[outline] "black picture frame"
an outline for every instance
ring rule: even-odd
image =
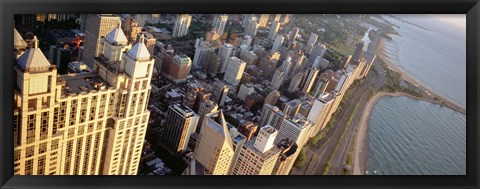
[[[0,78],[1,87],[0,94],[0,147],[1,151],[0,162],[0,185],[2,189],[19,188],[261,188],[370,188],[374,187],[383,188],[406,188],[410,187],[451,188],[478,188],[479,168],[478,163],[480,150],[478,136],[480,136],[478,126],[479,86],[479,51],[480,3],[476,0],[323,0],[245,0],[114,0],[41,0],[1,0],[0,7],[1,18],[0,31],[0,55],[1,59],[0,68],[1,73]],[[13,14],[28,14],[30,13],[233,13],[280,13],[307,14],[342,13],[346,14],[365,13],[423,13],[450,13],[467,14],[467,176],[462,176],[13,176],[13,131],[10,126],[13,122],[13,63]]]

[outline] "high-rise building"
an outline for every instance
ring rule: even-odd
[[[318,35],[314,33],[311,33],[311,34],[308,41],[307,45],[305,49],[305,54],[309,54],[311,53],[316,42],[318,37]]]
[[[214,30],[218,33],[216,34],[222,35],[224,33],[224,29],[228,19],[228,15],[224,14],[225,15],[217,15],[219,14],[215,15],[213,23],[213,30]]]
[[[321,94],[325,93],[327,88],[329,84],[329,80],[322,78],[318,78],[318,79],[313,95],[313,97],[318,98],[319,98]]]
[[[230,169],[234,156],[235,151],[232,139],[223,114],[222,110],[206,115],[204,119],[194,152],[195,159],[204,167],[206,174],[217,175],[227,175],[231,173]]]
[[[295,74],[291,81],[289,86],[287,90],[290,92],[294,92],[297,91],[298,88],[304,76],[304,73],[303,72],[299,72]]]
[[[275,105],[277,101],[280,96],[280,92],[278,90],[274,90],[270,92],[266,97],[264,103],[267,104],[267,103],[273,105]]]
[[[259,20],[259,27],[266,27],[269,19],[269,14],[261,14],[258,20]]]
[[[252,36],[246,35],[242,37],[242,40],[240,45],[243,46],[241,45],[251,46],[252,40],[253,40]]]
[[[225,73],[226,68],[229,60],[232,55],[233,51],[233,46],[230,44],[226,43],[224,44],[223,44],[219,51],[219,55],[221,58],[221,66],[219,72],[221,73]]]
[[[241,53],[240,58],[241,60],[245,61],[247,66],[250,65],[254,65],[256,64],[258,60],[258,56],[253,52],[255,51],[246,51]]]
[[[286,114],[291,117],[295,117],[298,113],[302,105],[302,101],[301,101],[298,99],[294,99],[289,101],[284,104],[283,109],[282,111]]]
[[[310,122],[303,117],[296,117],[294,118],[289,118],[285,120],[279,130],[279,133],[275,140],[275,144],[279,144],[283,140],[288,139],[293,141],[297,146],[295,153],[290,156],[290,158],[285,159],[279,166],[279,161],[276,166],[277,168],[274,174],[281,175],[288,175],[295,161],[299,154],[301,149],[305,144],[307,142],[312,125]]]
[[[203,125],[203,120],[207,114],[209,114],[217,111],[218,109],[218,104],[211,100],[206,100],[201,103],[198,111],[199,119],[196,129],[196,132],[199,133],[201,129],[202,123]]]
[[[353,60],[360,59],[363,55],[363,50],[365,45],[366,44],[362,41],[358,43],[355,50],[353,55],[352,58]]]
[[[192,20],[192,16],[188,14],[181,14],[177,15],[176,19],[172,33],[172,37],[181,37],[187,35],[188,31],[189,28]]]
[[[165,129],[163,135],[160,139],[161,139],[161,144],[171,153],[177,155],[181,154],[187,150],[188,142],[192,133],[195,132],[198,123],[199,117],[194,111],[187,107],[180,104],[175,104],[169,106],[167,113],[164,127]]]
[[[288,138],[291,140],[296,141],[294,142],[298,144],[296,145],[302,146],[306,143],[309,138],[309,134],[310,130],[313,125],[313,124],[304,117],[300,116],[296,116],[294,117],[290,117],[286,119],[285,120],[280,127],[278,136],[275,139],[275,144],[279,143],[282,140]]]
[[[298,36],[300,29],[301,28],[296,27],[295,26],[291,32],[290,37],[290,43],[293,43],[296,39],[297,35]]]
[[[286,119],[287,115],[283,112],[276,106],[269,104],[264,104],[261,115],[260,114],[259,124],[260,126],[265,125],[270,125],[276,129],[279,129],[284,120]]]
[[[334,100],[335,102],[335,97],[333,94],[329,93],[324,93],[318,98],[316,98],[309,113],[307,118],[310,122],[314,124],[314,125],[311,132],[311,137],[315,136],[318,132],[324,128],[330,120],[332,111],[331,111]]]
[[[298,155],[296,154],[298,150],[298,145],[292,140],[288,139],[284,139],[277,143],[277,149],[278,147],[281,151],[281,152],[276,164],[272,173],[272,175],[287,175],[290,173],[291,167],[289,168],[291,161],[295,161]]]
[[[312,67],[315,67],[319,69],[319,70],[323,70],[327,68],[329,64],[329,61],[327,59],[323,58],[322,58],[319,56],[317,56],[317,57],[313,63]]]
[[[207,57],[209,52],[213,52],[215,51],[215,47],[210,43],[208,43],[200,38],[199,37],[196,41],[195,46],[196,49],[193,61],[193,66],[196,67],[203,67],[205,62],[207,61]]]
[[[86,18],[85,31],[85,40],[83,53],[82,60],[85,64],[91,68],[95,67],[94,66],[94,58],[99,56],[100,52],[99,47],[101,37],[104,36],[115,28],[116,28],[121,24],[120,17],[110,14],[87,14]]]
[[[257,22],[257,18],[253,16],[249,18],[246,25],[245,30],[245,35],[254,36],[255,36],[258,30],[259,24]]]
[[[234,86],[237,86],[240,82],[241,79],[244,72],[245,66],[246,68],[246,63],[242,60],[236,57],[230,57],[229,62],[228,60],[227,66],[225,72],[224,80],[228,83]]]
[[[273,21],[280,22],[281,16],[282,18],[282,14],[275,14]]]
[[[205,63],[205,64],[202,65],[202,69],[205,73],[210,74],[217,74],[220,68],[221,64],[221,57],[215,52],[208,52],[207,55],[207,59]]]
[[[252,83],[245,83],[247,84],[242,84],[239,89],[237,96],[240,99],[244,101],[245,101],[245,98],[249,95],[255,92],[255,90]]]
[[[116,48],[103,47],[104,51],[95,60],[95,73],[72,75],[57,75],[56,69],[51,65],[38,47],[38,40],[34,38],[34,45],[18,58],[14,67],[16,72],[17,80],[17,88],[14,97],[15,101],[14,148],[15,160],[14,175],[136,175],[150,112],[146,109],[150,88],[150,82],[152,74],[153,61],[143,43],[137,43],[129,51],[121,53],[122,58],[117,58],[113,61],[108,59],[111,55]],[[115,46],[107,35],[108,41],[104,38],[100,39],[99,46]],[[113,41],[121,41],[117,34]],[[119,85],[120,80],[126,85]],[[120,70],[126,74],[118,74]]]
[[[223,106],[224,103],[227,96],[228,91],[228,87],[221,80],[217,80],[213,83],[212,92],[212,100],[218,104],[219,106]]]
[[[283,83],[286,76],[285,70],[279,68],[277,69],[276,69],[272,79],[270,83],[270,87],[275,90],[279,90]]]
[[[259,133],[254,140],[249,141],[244,144],[239,155],[236,159],[232,172],[233,175],[271,175],[275,165],[280,154],[280,151],[273,143],[277,135],[278,131],[271,126],[267,125],[262,127],[261,126]]]
[[[272,22],[270,29],[270,30],[267,37],[272,40],[274,40],[276,37],[278,33],[278,31],[280,27],[280,23],[277,21],[273,21],[275,22]]]
[[[312,88],[313,85],[319,72],[318,68],[313,67],[311,68],[307,68],[309,69],[305,70],[306,75],[304,82],[303,81],[302,91],[307,94],[308,93],[309,93]]]
[[[282,64],[278,69],[276,69],[273,77],[271,81],[270,86],[271,88],[277,90],[282,86],[285,79],[291,67],[291,59],[289,56]]]
[[[313,49],[311,53],[308,58],[309,62],[314,62],[317,57],[323,58],[323,57],[326,52],[326,50],[327,50],[325,45],[319,43],[315,45],[314,45]]]
[[[284,40],[284,36],[282,35],[277,35],[274,42],[272,49],[272,51],[278,51],[282,45]]]
[[[186,82],[187,78],[188,74],[189,75],[192,63],[190,58],[184,54],[174,54],[163,48],[162,48],[158,54],[156,56],[156,60],[160,62],[157,62],[162,65],[161,70],[161,74],[171,81],[175,83],[182,83]]]

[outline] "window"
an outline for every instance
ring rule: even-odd
[[[45,142],[39,145],[39,154],[42,154],[46,152],[47,148],[47,142]]]
[[[34,146],[29,146],[31,147],[27,147],[26,150],[26,157],[29,158],[27,157],[32,157],[34,154]]]

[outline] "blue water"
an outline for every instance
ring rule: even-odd
[[[465,115],[448,108],[443,107],[439,105],[417,100],[407,97],[382,97],[372,111],[369,127],[368,156],[368,168],[369,174],[373,174],[375,170],[377,174],[388,175],[466,175],[466,120]]]
[[[395,15],[411,23],[408,23],[392,17],[386,16],[381,16],[398,27],[397,31],[400,35],[392,35],[393,40],[384,42],[386,46],[385,50],[389,56],[390,61],[428,88],[459,105],[466,107],[466,29],[429,15]],[[453,18],[465,17],[465,15],[454,15]],[[413,23],[417,25],[409,24]]]
[[[421,101],[406,97],[383,97],[376,104],[371,114],[369,125],[368,160],[368,170],[370,174],[393,175],[466,175],[466,116],[451,109],[427,102]],[[388,16],[382,16],[388,21],[398,26],[397,30],[399,34],[394,36],[392,41],[386,43],[386,50],[391,61],[428,88],[462,106],[466,106],[466,47],[465,28],[430,15],[425,16],[411,15],[396,15],[409,22],[416,24],[416,26]],[[456,14],[456,18],[462,17]]]

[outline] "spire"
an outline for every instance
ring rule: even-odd
[[[36,34],[33,38],[32,42],[33,48],[38,49],[39,41],[37,38]]]
[[[144,43],[145,37],[143,33],[142,33],[140,37],[140,38],[139,42],[142,43]]]

